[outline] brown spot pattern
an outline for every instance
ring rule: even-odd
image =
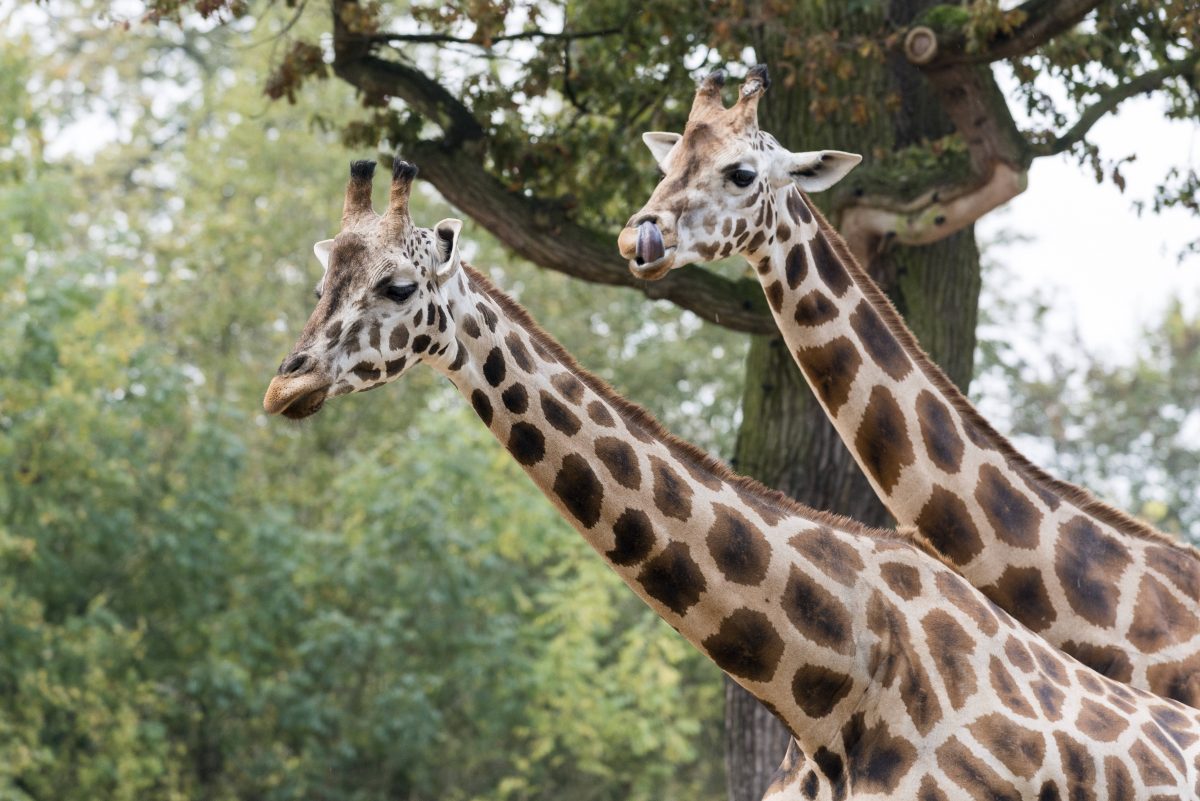
[[[946,776],[976,801],[1023,801],[1021,794],[1013,784],[1000,776],[966,747],[957,737],[952,737],[936,750],[937,763]]]
[[[573,412],[546,391],[542,390],[539,395],[541,406],[545,420],[553,427],[567,436],[573,436],[580,430],[581,422]]]
[[[853,653],[854,647],[851,616],[846,606],[826,589],[797,567],[793,565],[783,593],[782,604],[787,616],[799,633],[807,639],[841,654],[848,655]]]
[[[656,506],[663,515],[686,522],[691,516],[693,489],[665,462],[652,454],[649,458],[653,479],[653,495]]]
[[[1081,704],[1081,708],[1076,720],[1076,726],[1081,732],[1094,740],[1101,742],[1114,742],[1129,725],[1127,719],[1112,709],[1101,704],[1089,698],[1083,698]]]
[[[723,670],[731,675],[745,680],[761,682],[770,681],[774,675],[784,650],[784,641],[763,612],[744,608],[735,611],[722,621],[717,632],[703,641],[702,645],[714,662]]]
[[[872,390],[869,401],[855,437],[855,447],[865,466],[885,493],[891,491],[898,481],[903,468],[914,463],[913,447],[908,435],[903,413],[892,392],[881,386],[875,386]]]
[[[912,566],[900,563],[886,563],[880,569],[881,577],[895,593],[905,600],[910,600],[920,595],[921,591],[921,584],[919,571]]]
[[[956,474],[961,467],[961,462],[965,447],[956,430],[949,410],[929,390],[922,390],[917,397],[916,410],[923,441],[930,458],[935,465],[949,474]]]
[[[771,547],[761,531],[736,510],[723,504],[713,504],[715,518],[706,538],[707,547],[717,567],[728,581],[743,585],[757,585],[766,575],[771,556]]]
[[[672,611],[680,615],[697,602],[706,587],[704,575],[690,554],[687,545],[681,542],[672,542],[660,554],[646,563],[638,578],[646,593]]]
[[[935,609],[925,616],[922,623],[934,665],[941,677],[952,708],[956,710],[961,709],[977,689],[976,675],[971,660],[976,642],[949,613],[940,609]]]
[[[964,502],[960,497],[939,485],[935,484],[929,498],[915,519],[915,523],[920,532],[938,552],[944,555],[957,565],[966,565],[983,551],[983,542]]]
[[[793,696],[800,709],[810,718],[819,719],[829,714],[843,698],[848,695],[853,686],[853,679],[847,675],[820,665],[805,664],[796,671],[792,683]]]
[[[507,449],[519,463],[525,466],[531,466],[541,461],[545,454],[545,443],[543,433],[534,426],[524,422],[517,422],[512,427],[507,445]]]
[[[886,797],[896,790],[900,782],[916,761],[917,751],[913,745],[903,738],[893,735],[884,720],[879,720],[870,727],[865,726],[865,713],[859,712],[852,717],[842,731],[843,745],[846,753],[851,785],[856,794],[878,794]]]
[[[1042,766],[1045,757],[1046,743],[1043,733],[1022,726],[997,713],[991,713],[977,719],[967,727],[971,735],[1013,774],[1026,779],[1032,778]]]
[[[807,252],[804,244],[796,244],[790,249],[785,262],[785,276],[790,288],[794,290],[802,283],[807,273]]]
[[[832,300],[825,295],[819,290],[814,289],[798,301],[794,314],[795,321],[799,326],[815,327],[836,319],[839,315],[839,310]]]
[[[810,243],[814,265],[821,279],[835,297],[839,298],[843,296],[852,283],[849,275],[840,261],[837,257],[823,232],[818,232]]]
[[[1040,568],[1011,566],[1004,571],[995,584],[982,588],[982,592],[995,603],[1035,632],[1043,631],[1055,621],[1057,614],[1051,601]]]
[[[652,525],[647,515],[641,510],[626,508],[618,518],[613,527],[615,540],[614,547],[604,555],[615,564],[625,566],[633,565],[645,559],[653,549],[655,542],[655,536]]]
[[[1002,541],[1014,547],[1032,549],[1039,545],[1039,530],[1043,517],[1042,513],[1006,479],[1002,472],[993,465],[985,464],[980,468],[979,479],[975,492],[975,498],[982,508],[997,537]]]
[[[789,545],[829,576],[842,585],[851,586],[855,583],[858,575],[864,568],[864,564],[858,552],[827,527],[823,526],[796,534],[789,539]]]
[[[1132,561],[1125,547],[1116,539],[1104,533],[1092,522],[1078,515],[1060,526],[1060,536],[1055,549],[1055,570],[1071,607],[1079,615],[1090,622],[1103,627],[1114,626],[1119,595],[1117,583],[1125,569]]]
[[[587,529],[599,521],[601,504],[603,497],[603,488],[587,461],[577,454],[567,454],[552,486],[554,491],[568,511]]]
[[[1129,634],[1130,641],[1144,653],[1153,653],[1169,645],[1186,641],[1200,632],[1200,621],[1190,609],[1176,599],[1167,587],[1151,576],[1145,576],[1136,600],[1133,624]]]
[[[888,329],[879,315],[866,299],[862,299],[850,317],[850,323],[868,354],[890,377],[897,381],[903,380],[912,370],[912,364],[899,342]]]
[[[798,349],[795,354],[799,365],[832,417],[836,417],[840,409],[849,398],[852,385],[861,365],[861,356],[849,339],[843,336],[834,339],[820,346]]]

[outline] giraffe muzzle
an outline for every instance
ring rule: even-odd
[[[270,414],[280,414],[291,419],[302,419],[316,413],[323,406],[331,384],[322,374],[311,372],[299,375],[278,375],[271,381],[263,401],[264,410]]]
[[[657,280],[670,271],[674,260],[675,248],[664,243],[662,232],[654,221],[646,220],[639,224],[636,230],[636,238],[633,256],[630,260],[630,269],[635,276],[647,280]],[[627,229],[626,238],[627,243],[629,229]]]

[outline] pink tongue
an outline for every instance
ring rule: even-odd
[[[639,225],[636,253],[637,259],[641,264],[647,264],[655,262],[663,257],[665,250],[661,234],[656,224],[650,221],[645,221]]]

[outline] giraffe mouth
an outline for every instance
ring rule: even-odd
[[[330,382],[321,375],[314,373],[298,376],[276,376],[271,382],[263,401],[264,410],[271,414],[280,414],[290,419],[299,420],[313,415],[321,409],[329,393]]]
[[[663,255],[653,261],[646,262],[636,257],[629,261],[630,270],[638,278],[644,280],[657,280],[662,278],[673,268],[676,254],[676,248],[673,246],[663,249]]]

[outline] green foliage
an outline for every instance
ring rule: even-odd
[[[382,392],[342,399],[303,427],[265,419],[258,408],[267,381],[308,312],[316,272],[310,245],[336,228],[349,152],[311,120],[354,105],[345,87],[327,81],[289,106],[264,100],[250,68],[265,52],[241,46],[262,37],[249,29],[168,46],[169,29],[101,27],[62,8],[53,41],[6,35],[0,101],[6,139],[0,143],[0,619],[0,799],[366,799],[717,798],[722,791],[719,733],[722,689],[717,671],[637,600],[554,512],[455,394],[428,370]],[[474,261],[516,292],[587,363],[608,365],[604,377],[656,408],[674,410],[666,421],[711,447],[729,447],[737,395],[738,339],[660,306],[611,290],[596,293],[513,260],[475,230]],[[46,156],[49,129],[84,142],[96,116],[123,119],[121,138],[84,159]],[[413,215],[430,221],[450,213],[421,192]],[[108,83],[100,77],[110,62],[123,78]]]

